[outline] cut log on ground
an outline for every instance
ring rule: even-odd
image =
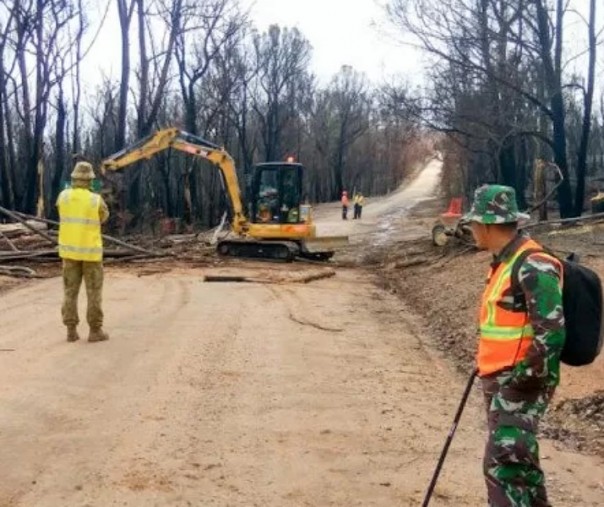
[[[336,272],[332,269],[312,272],[301,273],[291,276],[286,275],[266,276],[226,275],[208,275],[204,276],[204,281],[207,282],[257,283],[269,284],[286,283],[306,283],[335,276]]]
[[[171,255],[169,254],[158,253],[147,249],[134,245],[127,243],[109,235],[103,234],[102,238],[108,242],[121,246],[128,249],[153,256]],[[45,219],[33,216],[18,212],[14,212],[15,215],[22,219],[27,219],[41,222],[49,225],[60,226],[59,222],[48,219]],[[56,235],[56,231],[51,231],[51,234]]]
[[[537,227],[546,227],[551,225],[570,224],[582,221],[589,221],[593,220],[604,219],[604,213],[595,213],[597,214],[586,215],[575,217],[562,219],[558,219],[540,222],[532,223],[527,224],[522,226],[522,229],[529,229]]]
[[[23,218],[16,213],[12,211],[0,206],[0,213],[5,215],[20,223],[35,234],[39,235],[46,239],[53,244],[57,244],[57,240],[53,238],[44,232],[34,227],[27,222],[27,219]],[[35,219],[36,217],[29,216],[30,219]]]
[[[28,267],[20,266],[8,266],[0,265],[0,275],[15,277],[20,278],[38,278],[39,276],[36,271]]]
[[[289,281],[297,283],[308,283],[312,281],[329,278],[335,276],[336,272],[332,269],[327,269],[318,272],[304,273],[300,275],[285,279],[285,281]]]
[[[20,251],[19,250],[13,242],[1,231],[0,232],[0,239],[5,241],[9,246],[12,251],[16,252]]]

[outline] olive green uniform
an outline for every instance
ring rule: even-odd
[[[102,261],[94,262],[62,258],[62,271],[64,291],[64,297],[61,311],[63,323],[68,329],[68,341],[76,341],[79,337],[75,328],[79,325],[78,304],[78,298],[81,286],[84,280],[87,297],[87,321],[91,331],[89,341],[101,341],[108,338],[102,330],[104,316],[102,308],[103,268]],[[99,223],[105,223],[109,217],[109,212],[106,204],[101,197],[99,211]],[[72,188],[80,188],[89,189],[91,179],[72,179]]]

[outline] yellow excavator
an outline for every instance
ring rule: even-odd
[[[222,177],[223,187],[226,191],[232,212],[231,227],[237,237],[225,238],[217,243],[217,253],[222,256],[271,259],[282,261],[291,261],[297,257],[315,260],[329,260],[334,254],[336,249],[347,244],[348,238],[344,236],[318,238],[310,206],[302,203],[302,180],[305,169],[302,164],[291,162],[269,162],[255,165],[252,172],[252,190],[248,208],[253,219],[248,219],[245,212],[236,170],[233,158],[221,147],[199,137],[175,128],[159,130],[128,147],[108,157],[101,162],[101,172],[117,171],[142,160],[146,160],[165,150],[174,149],[208,161],[217,166]]]

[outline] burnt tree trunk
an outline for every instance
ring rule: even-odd
[[[583,212],[585,193],[585,181],[587,165],[587,158],[592,117],[592,110],[594,89],[597,43],[596,30],[596,0],[590,0],[589,31],[589,60],[588,65],[587,88],[585,92],[581,137],[577,160],[577,184],[575,196],[575,215],[580,216]]]
[[[47,205],[46,213],[50,215],[53,219],[57,219],[58,213],[55,204],[58,196],[61,190],[61,184],[66,168],[66,162],[65,158],[66,150],[66,131],[67,113],[65,105],[63,90],[61,84],[59,90],[57,109],[55,141],[55,156],[54,171],[52,179],[50,196],[52,201]]]
[[[550,96],[551,117],[553,130],[553,148],[555,161],[560,169],[564,179],[558,190],[558,199],[561,218],[570,217],[573,213],[573,204],[571,188],[569,178],[569,172],[567,154],[567,140],[565,118],[566,114],[561,81],[562,65],[562,47],[564,4],[563,0],[557,0],[556,14],[554,56],[551,53],[552,42],[550,34],[550,20],[546,5],[544,5],[543,0],[537,0],[536,4],[537,10],[538,28],[540,49],[546,82],[546,87]]]
[[[134,1],[129,5],[126,4],[126,0],[117,0],[119,17],[121,32],[121,74],[118,113],[117,125],[114,144],[114,151],[118,151],[124,147],[126,142],[127,107],[128,100],[130,69],[130,26],[134,5]]]

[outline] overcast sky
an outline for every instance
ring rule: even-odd
[[[252,22],[260,31],[264,31],[272,24],[298,28],[306,37],[313,47],[312,69],[321,82],[327,82],[344,64],[366,73],[373,82],[379,82],[383,79],[402,74],[410,81],[414,81],[421,69],[417,52],[399,45],[380,28],[387,26],[385,15],[377,0],[241,0],[242,9],[249,10]],[[101,70],[115,79],[119,79],[120,59],[120,33],[116,4],[113,0],[109,5],[108,15],[97,41],[83,64],[88,82],[99,82],[97,77]],[[99,22],[108,4],[104,1],[99,1],[95,18]],[[132,37],[133,59],[136,46],[136,37]]]
[[[252,22],[260,31],[264,31],[272,24],[298,28],[307,38],[313,47],[312,69],[322,83],[326,82],[344,65],[350,65],[366,74],[370,80],[377,84],[398,75],[412,84],[422,84],[422,67],[427,57],[422,52],[400,44],[401,35],[387,20],[382,5],[388,0],[240,0],[242,8],[249,11]],[[97,84],[101,70],[114,79],[119,79],[121,46],[116,4],[115,0],[97,0],[98,11],[92,20],[93,26],[97,27],[108,4],[109,11],[98,40],[84,62],[85,81]],[[568,14],[565,47],[565,59],[585,49],[585,27],[576,15]],[[602,54],[604,47],[600,47],[598,74],[599,90],[603,89],[601,82],[604,75]],[[569,73],[576,69],[584,75],[585,67],[585,58],[576,61],[567,69]],[[586,14],[588,0],[574,0],[572,5]],[[604,26],[604,7],[598,11],[599,27]],[[133,62],[136,62],[136,36],[132,36]]]
[[[407,77],[412,77],[420,71],[419,54],[408,47],[403,47],[385,33],[387,24],[385,13],[377,0],[245,0],[244,5],[251,6],[251,16],[258,29],[265,30],[271,24],[278,24],[282,26],[296,26],[308,38],[313,47],[313,70],[321,80],[328,79],[340,69],[342,65],[350,65],[357,69],[366,73],[371,80],[379,81],[394,74],[404,73]]]

